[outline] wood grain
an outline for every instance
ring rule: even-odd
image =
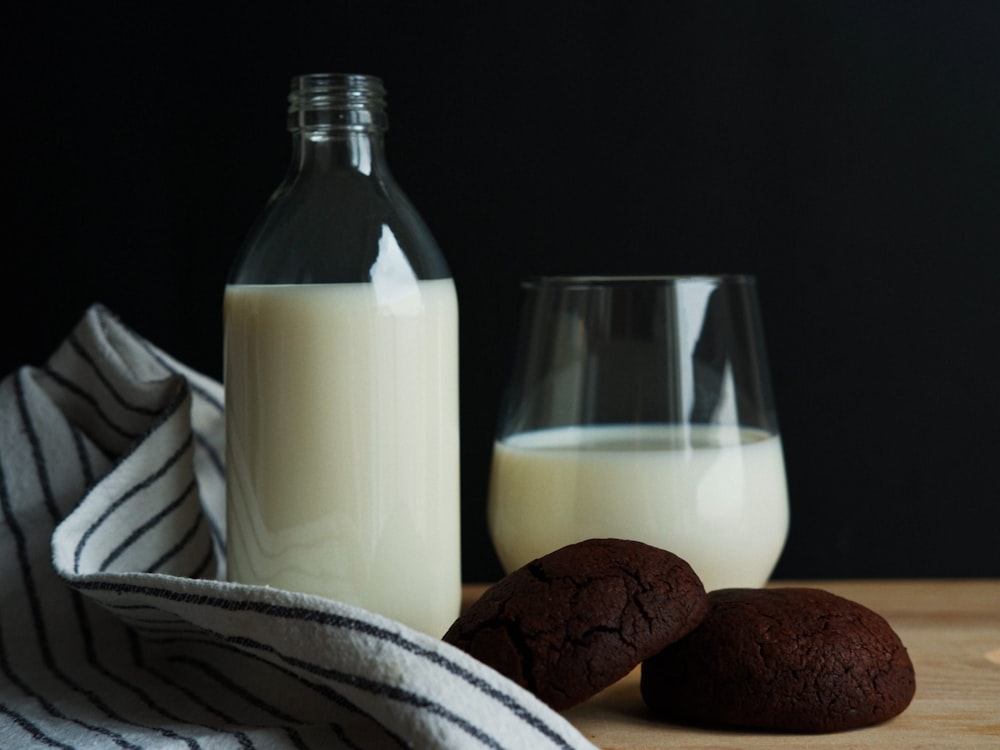
[[[918,692],[906,712],[882,725],[835,734],[815,735],[786,735],[698,729],[655,721],[645,709],[638,691],[638,670],[588,701],[564,714],[583,734],[602,750],[642,750],[664,748],[869,748],[892,749],[939,748],[975,748],[1000,750],[1000,580],[888,581],[781,581],[771,585],[806,585],[820,587],[863,604],[883,615],[900,635],[915,665]],[[466,586],[465,602],[475,601],[485,586]]]

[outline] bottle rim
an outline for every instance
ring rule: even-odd
[[[387,129],[386,104],[386,90],[379,76],[364,74],[327,73],[312,73],[292,76],[288,98],[288,124],[291,131],[305,130],[313,132],[320,131],[341,130],[361,132],[383,131]]]

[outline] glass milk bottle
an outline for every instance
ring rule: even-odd
[[[227,564],[229,580],[322,595],[381,613],[439,638],[460,611],[460,566],[457,299],[449,270],[430,232],[388,172],[382,141],[387,125],[384,88],[378,77],[316,73],[292,79],[288,124],[293,138],[292,166],[250,234],[227,284],[224,297],[227,472]]]

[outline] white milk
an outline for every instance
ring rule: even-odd
[[[225,358],[227,425],[227,561],[229,579],[317,594],[372,609],[440,638],[458,614],[461,588],[460,568],[457,301],[451,280],[415,281],[406,288],[389,294],[371,284],[228,286],[225,296],[226,339]]]
[[[509,571],[561,546],[592,537],[616,537],[642,541],[675,553],[690,563],[708,589],[763,585],[769,577],[783,548],[788,526],[788,501],[780,437],[732,427],[622,426],[568,427],[517,434],[495,445],[490,483],[489,525],[496,550],[505,569]]]

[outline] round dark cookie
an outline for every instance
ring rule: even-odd
[[[710,592],[710,613],[695,631],[642,664],[641,693],[646,705],[660,717],[687,723],[748,727],[778,731],[831,732],[879,723],[899,714],[908,706],[915,692],[915,674],[906,650],[896,633],[880,615],[857,603],[818,589],[785,588],[777,589],[726,589]]]
[[[642,661],[692,630],[708,611],[708,601],[701,581],[685,561],[669,552],[638,542],[613,539],[592,539],[562,548],[535,560],[508,575],[485,592],[450,628],[443,640],[462,649],[530,691],[555,710],[563,710],[580,703],[626,675]]]

